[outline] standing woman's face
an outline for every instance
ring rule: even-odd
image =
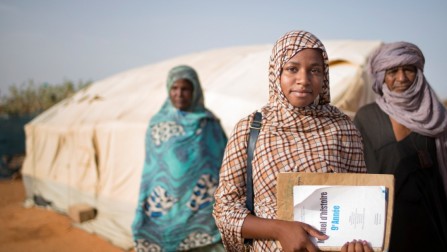
[[[176,108],[180,110],[185,111],[189,110],[192,104],[193,94],[193,86],[191,82],[189,80],[185,79],[180,79],[176,81],[175,81],[170,90],[170,98],[172,105]]]
[[[287,62],[284,64],[280,78],[281,88],[289,103],[295,107],[303,107],[309,105],[314,102],[314,101],[319,94],[322,88],[324,80],[324,61],[320,50],[316,49],[304,49],[298,53]]]

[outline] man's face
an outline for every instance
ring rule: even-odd
[[[180,110],[185,111],[189,109],[192,104],[193,92],[193,85],[188,80],[184,79],[180,79],[176,81],[175,81],[170,90],[170,99],[173,106]]]
[[[413,84],[416,77],[417,72],[417,68],[413,65],[404,65],[402,66],[394,67],[387,70],[386,70],[385,74],[384,81],[390,91],[400,93],[405,91],[406,90]]]

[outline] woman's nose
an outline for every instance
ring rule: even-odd
[[[304,71],[300,71],[297,73],[296,82],[297,84],[302,85],[308,85],[309,83],[309,78],[308,74]]]

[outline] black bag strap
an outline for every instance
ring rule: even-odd
[[[262,112],[256,112],[253,120],[250,126],[250,132],[248,141],[247,154],[247,172],[246,191],[247,195],[246,200],[246,205],[247,209],[251,212],[251,214],[255,215],[254,210],[254,198],[253,185],[252,168],[252,164],[253,154],[258,136],[262,125]]]

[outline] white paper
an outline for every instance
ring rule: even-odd
[[[383,248],[386,219],[386,209],[387,191],[385,186],[320,186],[302,185],[293,187],[294,209],[294,220],[306,223],[314,227],[329,236],[328,240],[321,241],[313,240],[320,247],[341,247],[347,242],[355,239],[368,241],[373,248]]]

